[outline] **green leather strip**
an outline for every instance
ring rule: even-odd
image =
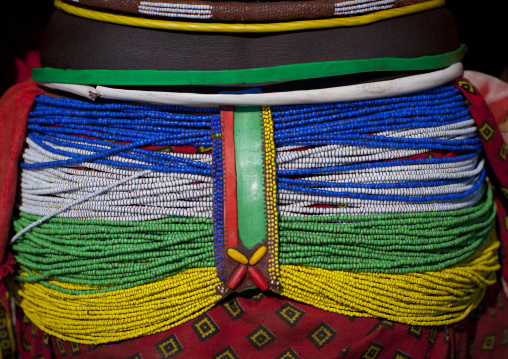
[[[460,61],[465,54],[467,48],[463,45],[456,50],[442,54],[413,58],[381,58],[319,62],[284,65],[271,67],[218,71],[175,71],[153,70],[69,70],[50,68],[37,68],[32,71],[34,81],[96,85],[223,85],[271,83],[336,76],[367,72],[394,71],[416,71],[437,69],[446,67]]]
[[[252,106],[235,108],[234,119],[234,134],[237,186],[238,231],[240,240],[245,247],[250,250],[257,244],[263,241],[267,235],[267,227],[265,200],[264,166],[263,139],[263,119],[260,107]]]

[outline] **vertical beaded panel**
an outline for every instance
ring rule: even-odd
[[[270,279],[270,289],[277,292],[280,290],[280,284],[278,280],[279,275],[278,252],[278,226],[277,201],[276,171],[275,154],[275,145],[273,137],[274,131],[270,107],[263,105],[262,110],[264,133],[265,163],[265,195],[267,222],[267,240],[269,257],[268,260],[268,271]]]
[[[277,256],[278,234],[276,202],[275,161],[275,145],[273,139],[273,125],[268,107],[247,106],[233,109],[225,108],[221,109],[221,131],[220,140],[222,148],[222,207],[217,206],[216,210],[222,210],[221,214],[216,213],[222,232],[215,232],[223,237],[216,238],[216,245],[222,244],[223,249],[218,251],[220,258],[217,259],[219,277],[224,283],[216,289],[224,296],[231,291],[241,291],[256,286],[264,290],[269,289],[278,291],[280,285],[277,280],[278,272]]]
[[[213,159],[212,166],[212,171],[214,190],[214,212],[213,216],[214,220],[214,245],[217,273],[217,277],[222,281],[226,280],[223,273],[225,267],[224,264],[224,229],[223,210],[224,206],[223,199],[223,164],[222,159],[223,157],[221,119],[217,118],[212,120],[211,125],[211,129],[212,143],[213,147],[212,152]]]

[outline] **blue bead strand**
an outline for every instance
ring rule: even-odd
[[[32,133],[27,136],[42,148],[63,156],[72,157],[68,160],[30,164],[24,163],[20,164],[20,168],[33,169],[52,167],[57,167],[49,165],[52,163],[67,161],[74,164],[78,164],[84,162],[93,162],[115,167],[141,169],[145,170],[148,169],[161,172],[169,173],[173,172],[178,173],[189,173],[210,176],[211,172],[210,170],[192,167],[186,167],[178,165],[172,165],[167,162],[161,161],[154,161],[154,159],[146,158],[142,156],[137,156],[119,152],[118,155],[123,155],[123,157],[148,162],[155,162],[155,165],[148,165],[131,162],[122,162],[104,159],[102,159],[108,156],[100,156],[93,160],[83,160],[83,158],[90,158],[93,156],[87,156],[77,155],[74,153],[53,148],[45,144],[41,141]],[[54,140],[52,141],[56,142],[59,140]]]
[[[208,174],[211,168],[210,165],[196,161],[194,161],[184,158],[173,156],[169,154],[156,152],[157,151],[149,151],[141,149],[134,149],[130,152],[126,153],[121,152],[116,155],[118,156],[144,162],[151,162],[166,167],[175,166],[181,168],[185,168],[185,165],[206,169]],[[43,142],[50,142],[60,146],[66,146],[70,148],[79,149],[89,151],[96,152],[102,147],[90,146],[83,144],[73,143],[69,147],[69,142],[57,140],[58,137],[64,137],[68,140],[70,136],[61,135],[53,137],[45,137],[36,133],[30,133],[28,137],[45,149],[49,151],[60,155],[73,157],[77,155],[72,152],[60,150],[49,146]],[[111,142],[102,141],[86,138],[82,138],[82,142],[112,147]],[[113,146],[122,146],[117,144],[113,144]]]
[[[362,122],[373,118],[388,118],[392,117],[397,118],[402,118],[405,116],[422,116],[435,114],[442,115],[452,114],[465,109],[467,109],[463,101],[452,104],[444,104],[439,106],[429,103],[419,103],[411,105],[400,106],[390,105],[367,107],[361,107],[345,111],[341,109],[337,109],[326,111],[319,111],[293,115],[284,114],[279,117],[280,121],[274,122],[274,128],[278,129],[281,128],[292,127],[298,124],[304,123],[309,120],[314,123],[329,121],[362,118]],[[414,111],[415,107],[419,107],[418,112]],[[433,112],[429,112],[431,108]]]
[[[171,111],[180,112],[189,112],[220,113],[219,108],[215,107],[194,107],[174,105],[163,105],[163,106],[120,103],[105,103],[100,101],[94,102],[80,100],[68,98],[58,98],[45,95],[41,95],[36,98],[35,103],[41,103],[50,104],[56,107],[62,107],[78,109],[95,109],[118,110],[122,111],[137,110]]]
[[[421,203],[441,201],[454,201],[466,198],[476,192],[482,184],[485,178],[485,169],[483,169],[479,177],[470,189],[458,194],[431,195],[423,197],[384,195],[375,195],[344,191],[342,192],[337,192],[301,186],[297,186],[284,183],[279,183],[279,188],[301,193],[311,194],[319,196],[352,198],[365,200],[386,201],[393,201],[415,203]]]
[[[223,212],[224,208],[223,199],[223,169],[222,152],[221,127],[221,123],[220,119],[213,119],[211,123],[212,129],[211,134],[213,138],[213,147],[212,154],[213,158],[212,167],[212,173],[214,188],[214,247],[217,272],[217,276],[221,281],[225,281],[225,277],[222,272],[225,270],[225,258],[222,252],[224,244],[224,225]]]

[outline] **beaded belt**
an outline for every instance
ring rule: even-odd
[[[399,8],[424,2],[428,0],[328,0],[300,1],[296,3],[290,3],[286,1],[279,1],[255,3],[247,1],[187,1],[172,2],[167,0],[143,1],[139,0],[129,1],[110,1],[106,2],[98,0],[66,0],[67,3],[75,5],[79,4],[89,8],[143,16],[166,18],[205,20],[232,21],[243,22],[284,21],[301,19],[326,18],[337,16],[344,16],[359,15],[369,12]]]
[[[194,318],[218,303],[227,293],[257,287],[327,310],[348,315],[381,317],[412,325],[440,325],[462,320],[482,299],[486,286],[495,282],[498,243],[493,228],[496,208],[486,181],[480,142],[459,81],[423,91],[383,98],[320,104],[231,107],[204,107],[166,106],[83,100],[40,95],[30,115],[20,182],[13,251],[22,269],[11,283],[16,300],[36,326],[57,337],[81,343],[103,343],[156,333]]]
[[[197,31],[210,32],[230,32],[247,33],[296,31],[301,30],[364,25],[374,22],[412,14],[444,6],[444,0],[430,0],[426,1],[416,0],[408,0],[405,7],[402,1],[397,2],[400,7],[393,7],[394,3],[390,0],[380,0],[389,6],[383,7],[376,6],[372,7],[359,5],[357,12],[346,11],[336,14],[342,17],[292,21],[283,18],[281,22],[270,22],[269,18],[273,18],[268,11],[264,13],[258,23],[246,23],[242,21],[238,23],[223,22],[217,23],[198,18],[196,22],[187,21],[183,22],[166,20],[160,11],[154,14],[143,14],[143,17],[128,16],[76,6],[76,2],[72,1],[72,5],[61,0],[54,0],[55,7],[60,10],[76,16],[88,18],[94,20],[124,25],[169,30]],[[261,4],[251,4],[250,7],[256,7],[275,8],[284,2],[277,1]],[[248,8],[243,8],[240,16],[248,21]],[[291,9],[299,8],[294,3],[286,4]],[[118,4],[109,2],[115,9],[120,10]],[[155,18],[150,18],[150,15],[155,15]],[[241,5],[239,1],[235,5]],[[178,12],[183,15],[183,12]]]
[[[375,23],[365,26],[257,35],[247,34],[209,33],[204,37],[202,33],[174,31],[158,31],[126,26],[121,26],[79,18],[57,11],[53,15],[48,26],[41,53],[41,69],[34,69],[35,79],[39,81],[103,85],[203,85],[271,83],[310,79],[321,79],[344,74],[363,74],[370,71],[378,77],[397,74],[402,71],[429,70],[445,67],[457,62],[463,56],[454,18],[448,10],[442,8]]]

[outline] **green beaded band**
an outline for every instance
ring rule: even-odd
[[[279,222],[280,251],[279,260],[280,264],[312,266],[325,269],[361,272],[400,273],[418,272],[439,270],[459,262],[472,254],[485,242],[495,221],[496,207],[492,200],[492,194],[489,189],[484,199],[471,208],[451,211],[359,216],[355,215],[296,217],[282,217]]]
[[[20,275],[14,277],[21,281],[37,281],[51,288],[70,294],[90,294],[130,288],[172,275],[189,268],[206,267],[214,266],[213,231],[212,219],[202,218],[169,218],[158,220],[140,222],[66,219],[62,218],[53,218],[34,228],[13,245],[13,249],[16,261],[23,266],[28,276]],[[70,290],[56,286],[47,281],[56,279],[69,283],[104,287],[104,288],[85,291]],[[13,222],[15,230],[19,231],[41,217],[21,212]]]
[[[16,279],[21,281],[38,282],[52,289],[71,294],[91,294],[129,288],[151,282],[177,273],[189,268],[214,266],[213,220],[204,218],[168,218],[159,220],[139,222],[53,218],[23,235],[13,246],[16,261],[23,266],[27,275],[16,275]],[[488,189],[484,198],[473,207],[452,211],[386,214],[380,215],[349,215],[294,217],[279,217],[279,263],[286,265],[300,265],[327,269],[360,272],[405,273],[439,270],[459,262],[474,253],[485,241],[495,220],[496,208],[492,198],[492,191]],[[41,217],[21,212],[14,222],[15,231],[19,231]],[[50,283],[53,278],[69,283],[103,287],[84,291],[67,289]]]
[[[35,68],[32,72],[34,81],[91,85],[129,85],[133,86],[166,85],[227,85],[271,83],[320,78],[370,72],[393,71],[420,71],[444,68],[460,61],[465,56],[466,48],[463,44],[456,50],[442,54],[412,58],[381,58],[319,62],[285,65],[270,67],[220,71],[185,71],[141,70],[81,70],[46,68]]]

